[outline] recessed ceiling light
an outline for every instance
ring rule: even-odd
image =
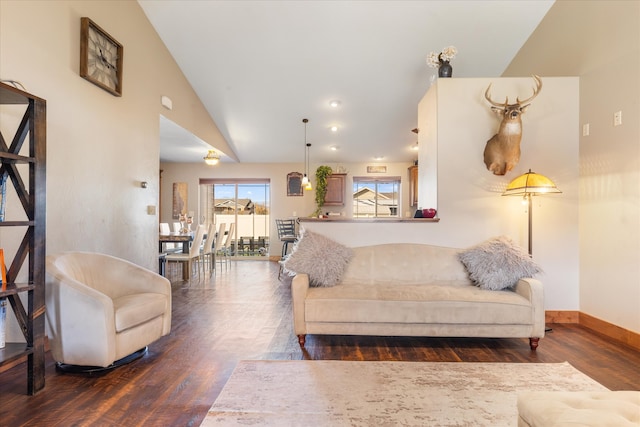
[[[339,148],[338,146],[334,145],[333,145],[329,148],[333,151],[337,151]]]
[[[336,125],[332,126],[330,127],[332,128],[330,128],[332,132],[337,132],[338,128],[338,126],[334,126]]]
[[[384,156],[376,156],[375,155],[374,160],[379,161],[384,159]]]
[[[419,149],[418,143],[417,142],[411,146],[411,149],[415,151],[418,151]]]
[[[340,106],[341,102],[342,101],[336,100],[331,100],[329,103],[329,104],[332,108],[336,108]]]

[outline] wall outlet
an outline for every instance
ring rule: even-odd
[[[614,126],[618,126],[622,124],[622,111],[618,111],[614,113]]]
[[[583,125],[582,130],[582,136],[589,136],[590,132],[590,125],[591,124],[587,123]]]

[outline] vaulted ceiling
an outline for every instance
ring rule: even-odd
[[[241,162],[300,162],[304,159],[305,129],[301,119],[308,118],[306,137],[311,146],[310,155],[314,162],[370,162],[380,156],[384,162],[409,161],[417,157],[410,147],[416,143],[417,105],[436,77],[437,70],[427,66],[426,57],[432,51],[438,53],[446,46],[456,46],[458,53],[452,62],[454,77],[499,77],[553,4],[553,0],[435,1],[225,1],[138,0],[142,8]],[[179,126],[163,120],[161,161],[201,162],[209,145],[190,135],[184,135]],[[340,101],[337,107],[329,106],[332,100]]]

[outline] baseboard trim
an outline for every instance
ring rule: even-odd
[[[545,313],[545,323],[579,323],[579,311],[555,311],[547,310]]]
[[[581,312],[579,324],[600,334],[604,335],[620,342],[637,350],[640,350],[640,334],[615,325]]]
[[[578,311],[545,311],[545,319],[546,323],[575,323],[585,327],[597,333],[605,336],[637,350],[640,350],[640,334],[623,328],[592,316]]]

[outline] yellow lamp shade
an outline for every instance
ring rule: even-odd
[[[513,179],[508,185],[503,195],[518,195],[529,194],[533,195],[543,193],[561,193],[553,181],[545,176],[530,171]]]

